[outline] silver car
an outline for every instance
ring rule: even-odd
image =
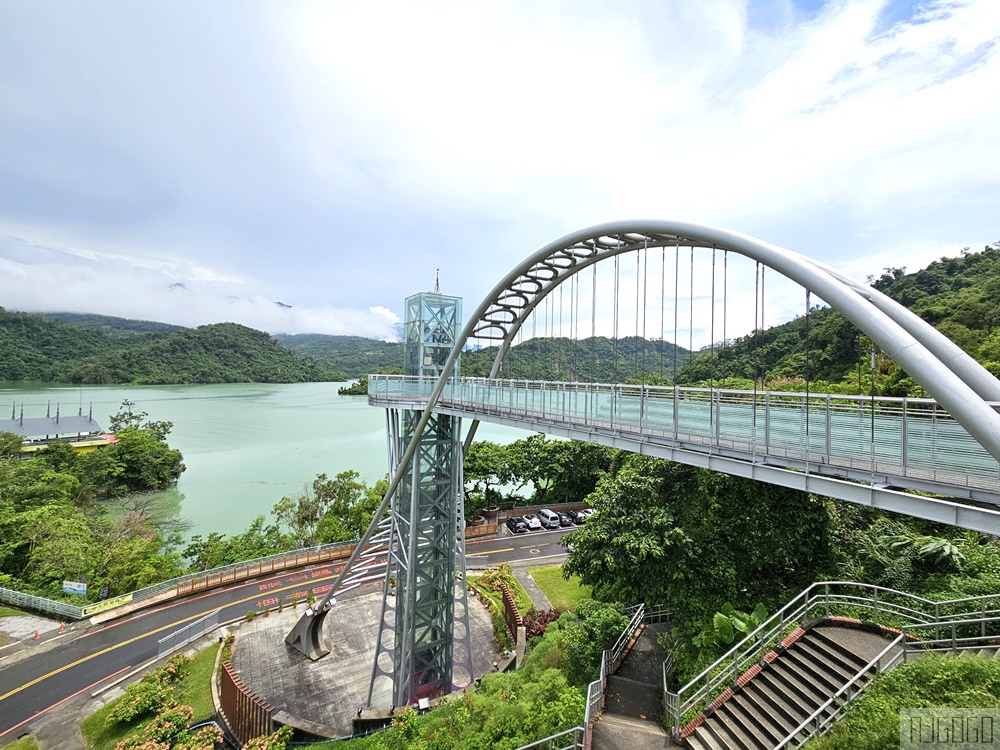
[[[525,514],[523,517],[524,521],[527,525],[529,531],[542,530],[543,526],[539,516],[535,514]]]

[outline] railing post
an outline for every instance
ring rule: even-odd
[[[765,427],[764,426],[765,440],[764,451],[765,455],[769,455],[770,433],[770,391],[765,392],[765,413],[764,417]]]
[[[829,465],[831,458],[831,425],[832,421],[831,402],[831,398],[829,394],[826,394],[826,412],[825,435],[825,451],[826,461]]]
[[[678,415],[679,403],[679,391],[676,382],[673,386],[673,412],[672,416],[673,428],[673,437],[675,441],[678,439],[678,435],[679,419]]]
[[[907,400],[904,396],[902,407],[902,423],[901,446],[901,459],[902,475],[907,476],[907,463],[908,441],[907,437],[908,427],[908,417]]]
[[[874,622],[877,626],[879,623],[879,599],[878,595],[879,591],[877,587],[874,590],[873,603],[874,601]]]

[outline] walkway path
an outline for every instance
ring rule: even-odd
[[[527,566],[512,565],[512,570],[515,577],[522,585],[528,594],[535,608],[539,610],[551,609],[552,605],[547,597],[527,571]]]
[[[594,724],[593,743],[594,750],[658,750],[671,747],[668,736],[662,725],[662,665],[666,652],[656,641],[658,635],[673,627],[668,623],[646,624],[637,641],[615,674],[608,678],[605,707],[600,720]]]

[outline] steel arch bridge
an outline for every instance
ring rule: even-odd
[[[410,408],[421,413],[371,528],[361,540],[356,558],[375,533],[416,451],[422,433],[435,412],[471,418],[467,449],[479,418],[592,441],[995,534],[1000,533],[1000,381],[936,329],[889,298],[808,257],[727,229],[678,221],[629,221],[599,225],[570,234],[534,252],[499,282],[469,318],[436,378],[371,378],[369,403],[391,409]],[[898,415],[856,396],[842,412],[859,413],[871,424],[871,463],[834,460],[834,443],[859,428],[831,411],[832,398],[823,394],[786,408],[798,395],[710,391],[707,397],[693,389],[611,385],[550,384],[496,380],[500,367],[525,321],[547,297],[579,272],[606,259],[655,248],[700,248],[736,253],[773,270],[822,299],[865,334],[932,396],[933,401],[901,400]],[[973,456],[970,466],[953,472],[906,467],[906,458],[920,456],[906,440],[935,439],[936,428],[949,453],[959,444]],[[472,338],[495,342],[498,351],[488,378],[477,380],[453,376],[462,351]],[[802,455],[774,445],[769,433],[795,412],[806,420],[806,446]],[[885,470],[876,457],[876,440],[902,430],[903,470]],[[720,425],[737,413],[752,419],[750,430],[723,438]],[[810,413],[821,426],[825,450],[815,450],[808,435]],[[353,559],[317,609],[321,614],[357,562]],[[712,420],[714,434],[698,434],[697,420]],[[939,492],[952,498],[940,500],[899,488]],[[308,636],[300,634],[299,642],[319,642],[316,626]],[[757,434],[758,406],[767,426]]]

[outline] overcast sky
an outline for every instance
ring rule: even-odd
[[[391,337],[406,295],[431,288],[439,266],[443,291],[464,297],[467,312],[521,259],[565,233],[620,218],[677,219],[722,225],[819,258],[861,279],[890,265],[916,269],[935,258],[1000,240],[1000,1],[903,2],[895,0],[690,0],[534,2],[391,2],[0,0],[0,304],[9,310],[93,312],[191,325],[232,320],[274,332],[325,332]],[[799,297],[775,289],[770,318],[795,310]]]

